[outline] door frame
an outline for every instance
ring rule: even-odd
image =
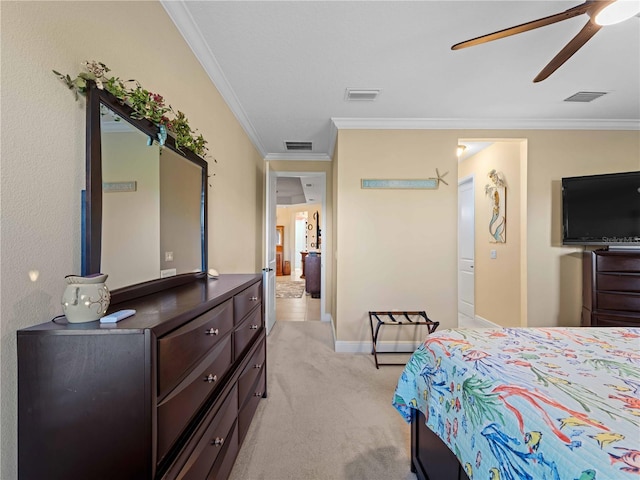
[[[475,271],[475,244],[476,240],[475,235],[475,175],[473,174],[458,179],[457,185],[458,187],[458,193],[457,191],[458,200],[457,204],[458,208],[458,218],[457,251],[457,274],[460,275],[460,247],[463,240],[459,221],[460,217],[460,208],[461,200],[460,189],[463,185],[470,184],[472,194],[471,196],[472,200],[471,204],[472,212],[473,235],[474,255],[473,260],[474,264],[473,283],[474,296],[473,311],[473,317],[470,319],[475,323],[475,284],[476,280]],[[458,281],[457,302],[458,327],[463,327],[469,325],[460,325],[460,284]]]
[[[271,167],[267,160],[265,163],[265,194],[264,229],[263,262],[263,289],[264,293],[263,304],[267,336],[277,321],[275,305],[276,299],[275,295],[276,253],[276,192],[277,174]]]
[[[320,202],[322,211],[320,223],[323,240],[321,243],[321,291],[320,304],[321,310],[320,317],[322,321],[327,321],[330,317],[327,313],[327,306],[326,302],[327,294],[325,262],[328,261],[326,248],[328,235],[327,226],[327,214],[326,199],[327,195],[326,172],[306,171],[279,171],[271,170],[276,177],[317,177],[321,184],[321,191],[322,197]],[[271,206],[269,197],[265,203],[265,223],[269,217],[266,212]],[[272,225],[267,225],[267,228],[272,229],[275,233],[276,223],[276,218],[272,218]]]

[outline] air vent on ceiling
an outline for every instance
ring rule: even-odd
[[[569,102],[590,102],[606,94],[608,92],[591,92],[581,91],[565,99],[564,101]]]
[[[379,89],[359,89],[347,88],[345,98],[346,101],[373,101],[377,99],[380,94],[381,90]]]
[[[304,142],[289,141],[285,142],[286,151],[312,151],[312,142]]]

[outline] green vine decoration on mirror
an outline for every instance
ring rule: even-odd
[[[121,102],[130,106],[133,110],[132,117],[138,119],[146,119],[164,128],[175,137],[176,148],[180,149],[184,147],[204,158],[208,153],[207,142],[203,137],[190,127],[188,120],[183,112],[174,110],[170,105],[165,104],[163,96],[144,89],[138,81],[134,80],[123,81],[118,77],[107,77],[107,73],[111,71],[104,63],[93,61],[87,61],[82,63],[86,71],[79,73],[75,78],[53,71],[74,93],[76,100],[79,94],[85,94],[88,87],[88,82],[93,81],[98,89],[104,89],[113,95]]]

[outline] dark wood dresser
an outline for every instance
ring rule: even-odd
[[[581,326],[640,326],[640,250],[597,250],[584,252],[583,263],[583,302]]]
[[[310,253],[306,258],[305,288],[306,292],[310,294],[312,298],[320,298],[321,294],[321,257],[319,253]]]
[[[109,311],[136,308],[136,315],[115,324],[87,323],[83,324],[47,323],[18,331],[18,448],[19,478],[23,480],[206,479],[225,480],[229,474],[261,398],[266,396],[266,346],[261,275],[223,275],[216,279],[203,279],[115,305]]]

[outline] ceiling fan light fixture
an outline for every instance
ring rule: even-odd
[[[618,0],[606,6],[596,13],[593,21],[597,24],[601,26],[611,25],[619,23],[639,14],[640,14],[640,1],[636,0]]]

